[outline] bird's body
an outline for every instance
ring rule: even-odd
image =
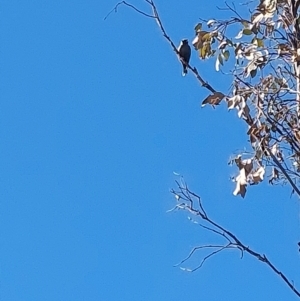
[[[178,48],[179,55],[183,66],[183,71],[182,75],[185,76],[187,73],[187,64],[189,64],[189,62],[191,55],[191,49],[188,43],[188,41],[187,39],[183,39],[180,44]]]

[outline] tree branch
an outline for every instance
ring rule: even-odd
[[[121,5],[124,5],[129,7],[144,16],[155,19],[157,24],[159,27],[161,31],[163,36],[169,43],[174,52],[176,53],[180,61],[183,62],[181,58],[179,57],[179,53],[176,46],[167,33],[163,25],[157,9],[155,4],[153,0],[145,0],[150,6],[152,10],[153,14],[151,15],[144,12],[138,9],[133,5],[125,1],[119,2],[112,10],[104,19],[105,21],[109,15],[113,12],[117,12],[117,8]],[[186,62],[184,62],[186,65],[188,69],[190,69],[197,79],[201,84],[201,86],[213,93],[217,92],[216,91],[213,87],[202,78],[198,71],[196,67],[192,67],[190,64],[186,64]]]
[[[116,13],[118,8],[120,5],[124,5],[129,7],[134,10],[140,14],[142,14],[144,16],[151,18],[155,18],[154,16],[146,13],[140,10],[135,6],[131,4],[126,2],[127,1],[122,1],[118,3],[117,3],[113,9],[105,16],[104,20],[106,20],[109,16],[110,14],[114,12]]]
[[[184,268],[181,269],[188,271],[194,271],[202,267],[206,260],[212,256],[222,251],[230,248],[234,248],[239,249],[242,253],[246,252],[247,253],[258,260],[264,263],[285,282],[292,291],[300,298],[300,291],[296,289],[292,281],[291,281],[267,258],[265,254],[261,254],[255,251],[248,246],[241,242],[241,240],[230,231],[226,229],[216,222],[209,218],[207,214],[204,214],[204,208],[200,196],[189,190],[187,186],[182,177],[181,178],[181,183],[176,181],[178,191],[173,189],[172,188],[171,192],[177,200],[185,201],[177,205],[174,209],[187,211],[201,219],[205,222],[208,226],[200,224],[196,221],[194,221],[190,218],[193,222],[199,224],[203,228],[224,238],[228,242],[224,245],[208,245],[198,246],[192,249],[188,256],[184,259],[177,265],[179,265],[187,261],[197,251],[203,249],[208,249],[212,248],[217,249],[205,256],[197,267],[192,269]],[[195,207],[194,197],[199,203],[199,207]]]

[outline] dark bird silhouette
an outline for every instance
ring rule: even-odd
[[[189,63],[189,62],[191,55],[191,49],[188,43],[188,41],[187,39],[183,39],[180,44],[178,48],[179,56],[180,56],[183,67],[183,71],[182,75],[184,76],[186,75],[188,70],[187,71],[187,66]]]

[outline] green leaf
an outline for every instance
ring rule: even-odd
[[[245,28],[249,25],[249,22],[245,21],[240,22],[242,23]]]
[[[201,31],[202,27],[202,23],[198,23],[195,27],[194,29],[196,33],[200,31]]]
[[[246,35],[251,35],[254,33],[249,29],[245,28],[244,30],[243,28],[243,34]]]
[[[205,51],[204,47],[202,47],[198,49],[198,53],[200,58],[203,59],[205,58]]]
[[[207,41],[211,39],[211,34],[209,33],[207,33],[202,36],[202,41]]]
[[[224,50],[223,56],[226,62],[228,60],[230,56],[230,53],[227,49],[225,52]]]
[[[256,41],[257,39],[257,43],[258,47],[264,47],[264,40],[262,39],[257,38]]]

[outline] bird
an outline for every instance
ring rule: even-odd
[[[189,62],[191,55],[191,49],[188,43],[188,40],[186,39],[182,39],[184,40],[181,40],[180,44],[177,50],[178,50],[179,56],[181,60],[183,67],[182,77],[186,75],[188,70],[187,71],[187,66],[189,63]]]

